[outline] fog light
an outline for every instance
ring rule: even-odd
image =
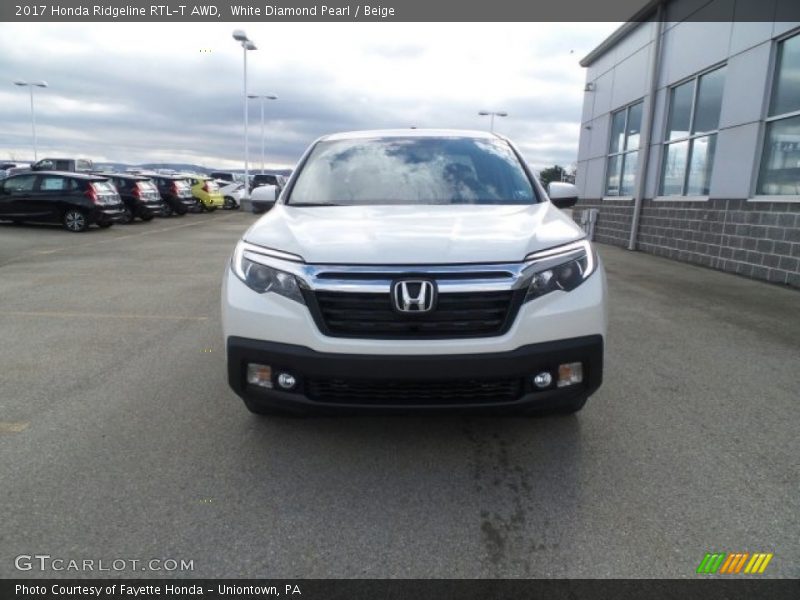
[[[539,373],[533,377],[533,382],[536,387],[542,389],[547,387],[551,385],[552,381],[552,376],[549,372],[545,371]]]
[[[250,384],[266,388],[273,388],[271,366],[252,363],[249,363],[247,369],[247,382]]]
[[[578,362],[573,363],[567,363],[559,365],[558,372],[559,378],[558,376],[557,387],[563,387],[579,383],[581,383],[583,378],[582,367],[582,363]]]
[[[277,382],[280,387],[287,390],[290,390],[295,387],[296,383],[296,378],[292,375],[288,373],[280,373],[277,378]]]

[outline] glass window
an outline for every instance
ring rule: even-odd
[[[689,142],[687,141],[678,142],[667,145],[663,168],[661,194],[664,195],[681,195],[683,188],[683,183],[685,178],[686,164],[688,153]]]
[[[46,176],[41,178],[39,188],[42,191],[62,191],[66,189],[65,181],[66,181],[63,177],[51,176]]]
[[[689,134],[689,130],[691,117],[691,111],[694,92],[695,79],[676,87],[671,90],[668,126],[668,140],[673,140],[685,137]]]
[[[606,184],[606,194],[609,196],[617,196],[621,195],[620,188],[620,177],[621,155],[613,155],[609,157],[608,162]]]
[[[720,68],[700,78],[695,110],[694,121],[692,129],[693,133],[706,133],[718,130],[725,76],[725,68]]]
[[[757,193],[769,195],[800,195],[800,115],[794,117],[777,120],[767,123],[764,152],[761,165]]]
[[[673,88],[670,93],[670,102],[667,133],[662,168],[660,194],[665,196],[676,195],[705,196],[709,194],[715,147],[725,79],[725,66],[695,77],[689,81]]]
[[[91,181],[92,185],[97,192],[102,193],[116,193],[117,191],[113,186],[111,182],[107,180],[101,181]]]
[[[610,146],[610,153],[617,153],[622,151],[624,146],[626,112],[624,109],[613,114],[612,119]]]
[[[800,195],[800,34],[779,43],[769,115],[766,123],[764,144],[756,193],[766,195]]]
[[[299,174],[287,204],[402,205],[443,204],[529,204],[537,201],[532,186],[518,158],[506,142],[498,139],[461,137],[410,137],[330,140],[317,143]]]
[[[625,196],[633,195],[634,190],[634,184],[638,163],[638,152],[634,151],[623,155],[623,165],[620,195]]]
[[[689,170],[686,191],[686,195],[709,195],[711,172],[715,150],[716,135],[699,138],[695,138],[692,142],[689,163]]]
[[[626,130],[626,135],[625,150],[638,150],[639,146],[643,106],[643,102],[638,104],[631,106],[628,115]]]
[[[13,177],[5,180],[4,185],[4,190],[8,192],[32,192],[35,179],[35,175],[24,175],[26,176]]]
[[[800,34],[784,41],[779,44],[773,90],[770,107],[770,116],[780,115],[800,110]]]
[[[633,194],[638,162],[638,151],[640,143],[643,102],[639,101],[612,114],[611,135],[607,164],[605,196],[629,196]]]

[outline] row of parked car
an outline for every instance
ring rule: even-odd
[[[182,216],[190,212],[214,211],[218,209],[239,209],[244,192],[244,183],[194,174],[131,172],[106,172],[88,169],[84,159],[44,159],[23,170],[15,169],[0,181],[0,220],[16,222],[58,222],[71,232],[81,232],[93,225],[105,228],[117,223],[130,223],[136,219],[149,221],[156,217]],[[271,185],[268,196],[273,202],[280,190]]]

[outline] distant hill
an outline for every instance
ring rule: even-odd
[[[207,173],[214,171],[221,171],[235,173],[244,173],[243,169],[208,168],[190,163],[147,163],[136,165],[124,163],[102,161],[104,162],[96,162],[95,166],[102,169],[111,169],[117,171],[124,171],[129,168],[139,168],[145,170],[168,169],[180,172]],[[290,169],[283,169],[271,170],[267,169],[267,173],[275,173],[288,176],[293,171]],[[251,169],[249,173],[254,174],[260,172],[260,169]]]

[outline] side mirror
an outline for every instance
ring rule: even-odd
[[[270,210],[274,205],[278,196],[276,186],[270,185],[264,185],[254,188],[252,191],[249,198],[253,213],[259,214]]]
[[[569,208],[575,205],[578,199],[578,190],[576,186],[570,183],[556,182],[552,182],[548,184],[548,195],[552,203],[559,208]]]

